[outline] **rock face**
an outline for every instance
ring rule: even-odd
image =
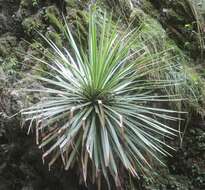
[[[68,15],[71,22],[77,17],[86,22],[86,18],[83,11],[88,9],[89,1],[84,1],[62,0],[58,1],[52,0],[0,0],[0,190],[68,190],[82,190],[86,188],[78,184],[79,180],[77,177],[76,171],[66,172],[58,166],[49,173],[47,166],[42,164],[40,151],[36,148],[34,139],[30,136],[25,135],[27,129],[20,129],[20,122],[18,117],[8,118],[18,110],[21,104],[16,93],[6,89],[13,89],[20,70],[25,69],[19,62],[25,61],[25,58],[17,53],[20,50],[28,52],[39,46],[38,42],[34,42],[30,39],[39,39],[34,30],[34,28],[45,34],[50,36],[60,47],[63,43],[61,36],[53,16],[59,16],[61,11]],[[205,123],[197,117],[194,117],[188,128],[187,132],[185,136],[183,146],[174,153],[174,157],[167,160],[168,165],[168,169],[162,172],[162,175],[158,182],[152,184],[146,179],[137,182],[138,189],[145,190],[205,190]],[[108,9],[116,9],[116,14],[121,14],[128,19],[134,8],[140,8],[155,18],[159,20],[172,39],[174,39],[180,47],[194,57],[198,54],[198,45],[192,33],[193,31],[191,27],[195,27],[193,17],[182,6],[182,1],[152,0],[134,1],[130,4],[126,0],[114,1],[103,0],[103,6],[107,6]],[[26,44],[23,39],[30,41],[30,45]],[[88,189],[96,189],[96,187],[88,186]],[[119,2],[124,6],[119,7]],[[4,74],[8,78],[3,78]],[[25,62],[29,65],[29,61]],[[175,147],[179,147],[177,143]]]
[[[19,37],[22,36],[22,32],[20,22],[20,18],[18,14],[19,4],[20,4],[20,0],[0,0],[0,35],[1,35],[8,32],[12,33]]]

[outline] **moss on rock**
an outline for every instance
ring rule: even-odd
[[[8,34],[6,34],[0,38],[0,55],[1,57],[5,57],[10,55],[14,47],[17,46],[17,38],[15,36],[11,36]]]
[[[34,35],[36,32],[37,31],[41,32],[44,31],[44,30],[46,26],[42,21],[40,17],[38,16],[40,15],[33,15],[29,17],[28,17],[23,20],[22,25],[23,28],[25,33],[29,36],[34,36]]]
[[[24,8],[28,8],[32,7],[32,0],[21,0],[20,5],[21,6]]]
[[[60,48],[64,47],[63,46],[63,42],[62,35],[57,33],[54,31],[49,31],[46,33],[46,37],[50,39]]]
[[[158,18],[159,16],[159,12],[157,10],[150,1],[146,0],[142,1],[141,1],[139,5],[140,8],[146,13],[153,17]]]

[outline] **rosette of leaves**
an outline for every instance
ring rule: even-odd
[[[150,74],[156,71],[171,68],[166,60],[171,59],[167,49],[159,52],[150,52],[146,40],[138,42],[140,30],[136,28],[120,31],[118,25],[113,24],[112,18],[105,15],[100,15],[94,11],[90,11],[89,18],[89,27],[87,43],[87,48],[83,48],[79,43],[77,44],[70,29],[67,22],[62,29],[67,37],[69,48],[59,49],[54,42],[42,36],[48,43],[50,47],[49,53],[44,54],[45,59],[41,59],[31,56],[32,59],[42,63],[49,68],[49,72],[45,71],[46,75],[42,77],[40,74],[36,76],[30,76],[35,80],[42,83],[42,88],[31,88],[26,90],[32,92],[38,92],[43,95],[36,104],[22,110],[22,114],[26,120],[30,121],[29,132],[34,126],[36,131],[36,142],[43,151],[43,160],[48,157],[49,161],[49,168],[57,159],[61,159],[66,169],[76,166],[80,171],[81,176],[85,183],[91,179],[100,186],[102,179],[107,181],[109,188],[111,180],[115,182],[116,186],[121,186],[121,179],[125,170],[129,176],[139,177],[142,174],[147,176],[152,168],[150,160],[155,160],[162,164],[161,156],[169,155],[167,148],[173,148],[164,142],[164,137],[176,138],[178,131],[167,125],[166,121],[176,121],[175,115],[177,111],[171,110],[165,107],[165,102],[176,101],[180,101],[176,95],[167,95],[162,93],[164,88],[171,86],[180,84],[180,81],[160,79],[156,80],[149,78]]]

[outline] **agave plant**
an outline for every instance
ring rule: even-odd
[[[181,81],[154,80],[150,79],[150,73],[160,70],[171,68],[167,60],[172,59],[166,55],[168,50],[164,50],[160,52],[150,52],[146,40],[138,42],[139,32],[137,28],[120,31],[118,25],[113,24],[112,18],[107,16],[106,14],[99,16],[97,12],[91,11],[89,15],[88,48],[83,48],[77,44],[66,21],[63,29],[67,37],[70,48],[59,49],[53,42],[43,36],[51,48],[45,59],[41,59],[34,57],[30,58],[39,61],[51,70],[43,77],[39,75],[30,77],[42,83],[43,87],[35,89],[31,88],[26,91],[42,93],[43,95],[37,103],[21,111],[26,120],[30,121],[28,132],[35,126],[36,134],[36,141],[39,146],[44,152],[42,158],[49,158],[49,168],[60,157],[66,169],[74,166],[79,168],[82,177],[86,183],[87,179],[92,179],[100,184],[101,179],[105,179],[109,187],[111,180],[115,181],[116,186],[121,186],[121,181],[122,171],[127,171],[127,174],[137,177],[141,174],[148,175],[151,168],[150,158],[157,161],[162,164],[161,155],[168,156],[167,147],[172,148],[164,142],[164,137],[172,138],[177,136],[178,131],[167,125],[164,121],[176,121],[175,114],[178,111],[171,110],[165,107],[167,101],[180,101],[176,95],[167,95],[162,93],[164,88],[174,85],[178,85]],[[160,105],[164,107],[156,106]]]

